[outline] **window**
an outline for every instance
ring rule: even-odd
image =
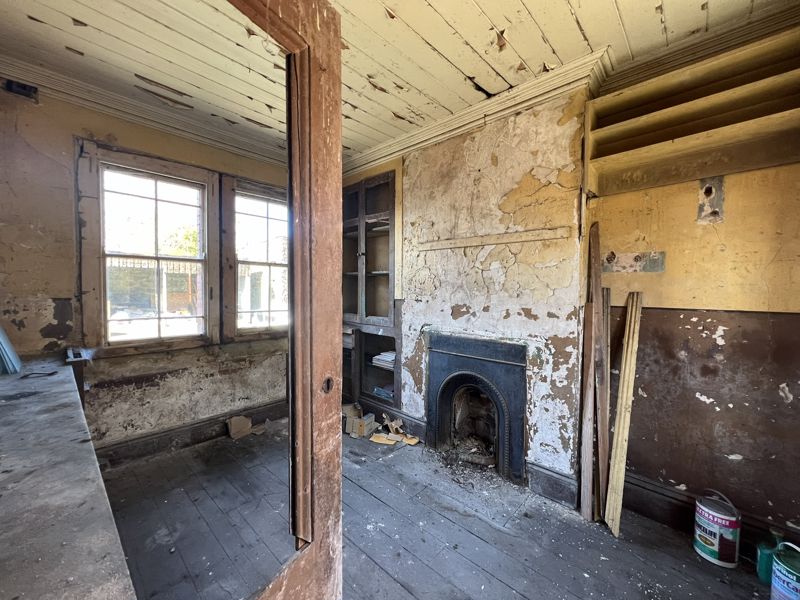
[[[206,188],[204,184],[103,163],[101,167],[102,253],[104,276],[105,331],[107,343],[204,336],[207,332],[206,287],[206,233],[205,228]]]
[[[288,212],[286,202],[276,195],[262,195],[237,191],[235,195],[235,235],[237,284],[236,289],[236,317],[237,331],[246,332],[261,329],[286,327],[289,323],[288,244]]]

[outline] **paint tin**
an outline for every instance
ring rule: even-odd
[[[783,542],[778,545],[777,551],[774,556],[772,577],[771,600],[800,600],[800,547],[787,542]]]
[[[738,561],[738,556],[741,527],[741,514],[725,496],[717,491],[708,489],[714,496],[703,496],[696,499],[695,529],[693,545],[697,553],[702,557],[717,565],[728,568],[736,568]]]

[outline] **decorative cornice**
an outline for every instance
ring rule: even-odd
[[[800,3],[794,6],[771,11],[767,10],[755,15],[755,19],[743,25],[737,22],[705,34],[691,36],[677,43],[665,51],[661,50],[643,57],[618,69],[604,81],[599,90],[601,96],[617,91],[714,56],[791,28],[800,24]]]
[[[606,47],[593,53],[510,89],[425,127],[376,146],[346,161],[344,165],[345,176],[398,157],[409,152],[470,131],[489,123],[587,85],[593,96],[611,71],[611,64]]]
[[[0,76],[37,86],[44,95],[168,133],[249,158],[284,167],[286,163],[285,152],[247,137],[188,118],[182,114],[152,106],[126,96],[93,86],[29,63],[6,56],[0,55]]]

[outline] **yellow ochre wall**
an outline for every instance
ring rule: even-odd
[[[800,163],[785,166],[733,174],[724,177],[724,221],[716,224],[697,224],[700,184],[695,181],[594,199],[589,202],[587,223],[599,221],[601,255],[651,251],[666,251],[665,271],[661,273],[603,273],[603,285],[612,289],[612,304],[622,306],[629,291],[642,291],[646,307],[779,312],[800,312]]]

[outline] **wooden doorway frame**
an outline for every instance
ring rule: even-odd
[[[228,0],[288,52],[287,77],[289,160],[290,244],[292,324],[290,328],[289,395],[291,421],[291,525],[299,551],[260,596],[260,600],[338,600],[342,594],[341,467],[341,303],[341,194],[342,180],[341,141],[341,51],[339,14],[324,0]]]

